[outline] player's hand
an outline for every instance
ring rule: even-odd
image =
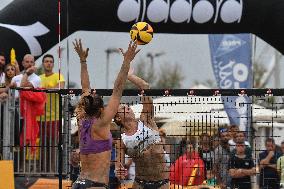
[[[130,68],[128,74],[128,76],[130,76],[134,74],[134,68]]]
[[[86,58],[88,57],[89,48],[85,49],[83,48],[82,44],[81,39],[77,40],[76,38],[74,43],[73,41],[73,44],[74,48],[78,55],[80,59],[80,62],[86,62]]]
[[[124,50],[121,48],[119,48],[119,49],[124,57],[124,61],[126,61],[130,63],[134,58],[136,55],[140,50],[141,49],[136,50],[137,48],[137,41],[134,42],[130,41],[127,51],[125,53]]]

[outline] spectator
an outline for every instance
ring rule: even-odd
[[[280,148],[281,148],[282,157],[284,154],[284,141],[282,141],[281,144]]]
[[[171,165],[170,172],[170,179],[171,185],[175,184],[185,186],[196,186],[202,184],[205,178],[204,167],[204,163],[200,157],[197,150],[196,145],[196,139],[192,138],[186,141],[186,152],[180,157]]]
[[[170,165],[170,152],[169,145],[166,144],[166,134],[164,129],[159,129],[159,135],[160,135],[164,150],[164,159],[166,163],[166,165],[169,169]]]
[[[235,148],[236,146],[237,141],[238,142],[244,142],[247,147],[250,147],[250,143],[249,142],[244,139],[246,139],[245,134],[242,130],[241,132],[238,127],[237,127],[233,129],[233,133],[231,130],[232,134],[230,135],[234,136],[228,141],[230,148],[231,153]]]
[[[45,106],[45,114],[37,119],[41,127],[41,136],[40,136],[43,146],[52,146],[50,147],[40,149],[47,151],[47,157],[42,156],[42,162],[44,166],[41,167],[45,168],[46,165],[49,171],[53,172],[55,171],[55,167],[56,153],[55,155],[56,148],[56,144],[58,140],[59,115],[59,105],[60,107],[59,100],[60,96],[55,93],[48,93],[47,96],[47,100]],[[47,89],[64,88],[65,82],[63,75],[58,73],[53,73],[54,63],[54,57],[49,54],[45,54],[42,59],[42,65],[44,73],[40,75],[41,81],[41,87]],[[46,158],[46,161],[43,159]]]
[[[34,58],[32,55],[28,54],[26,54],[23,59],[23,62],[22,62],[24,69],[24,71],[20,74],[13,77],[11,83],[11,87],[24,87],[33,88],[37,88],[41,87],[41,81],[40,77],[35,74],[36,69],[35,64]]]
[[[1,87],[0,85],[1,89],[3,86],[1,85],[5,84],[5,75],[4,71],[5,63],[5,58],[4,53],[0,52],[0,79]]]
[[[71,183],[75,182],[78,177],[80,173],[80,163],[79,146],[79,141],[78,130],[77,132],[72,135],[71,134],[72,151],[70,157],[70,180],[73,182]]]
[[[16,87],[35,88],[39,88],[41,84],[41,80],[39,76],[37,76],[34,72],[36,71],[34,58],[31,54],[26,54],[23,59],[22,64],[24,68],[24,71],[20,74],[13,77],[11,83],[10,87]],[[33,125],[33,127],[31,124],[27,124],[27,122],[32,121],[34,121],[33,116],[38,112],[27,112],[32,120],[30,119],[25,119],[26,121],[24,125],[22,120],[20,120],[20,118],[19,114],[16,110],[15,117],[16,122],[15,127],[15,144],[16,146],[20,144],[20,143],[19,139],[24,137],[23,136],[19,137],[19,133],[26,132],[21,128],[25,125],[25,130],[30,129],[28,133],[28,137],[26,136],[25,138],[33,143],[32,146],[35,146],[35,134],[37,133],[35,129],[37,129],[37,127]],[[15,97],[18,98],[19,94],[17,90],[15,93]],[[23,159],[24,154],[21,153],[21,154],[20,158]],[[30,113],[31,113],[35,114],[30,116]],[[17,100],[16,102],[16,106],[18,104]],[[17,123],[19,123],[18,119],[20,121],[20,125]],[[25,110],[22,107],[21,110]],[[20,166],[24,166],[21,163]],[[23,142],[23,140],[20,141]],[[28,128],[26,127],[29,126]]]
[[[114,189],[118,188],[119,184],[119,180],[118,179],[115,175],[115,168],[116,150],[116,146],[117,142],[120,138],[120,133],[119,129],[115,123],[112,123],[111,126],[111,131],[113,140],[112,143],[111,161],[110,165],[109,178],[109,187],[110,189]]]
[[[236,143],[244,143],[245,145],[245,152],[247,156],[252,156],[252,150],[250,145],[248,141],[245,141],[245,132],[241,131],[237,131],[239,132],[235,133],[235,140],[234,142],[232,139],[231,144],[229,140],[230,150],[232,153],[233,156],[236,152]]]
[[[126,168],[128,171],[127,180],[132,183],[134,183],[135,175],[135,163],[132,158],[131,158],[126,154],[125,153],[125,158]]]
[[[213,168],[216,175],[217,181],[217,183],[221,188],[222,189],[230,188],[231,182],[231,178],[229,174],[228,168],[228,164],[230,156],[230,151],[228,141],[230,136],[229,135],[227,128],[220,128],[219,130],[220,144],[218,145],[214,151],[214,166]]]
[[[5,67],[4,72],[5,70],[5,86],[8,87],[9,87],[12,81],[12,78],[20,73],[18,64],[13,65],[11,64],[7,64]]]
[[[4,87],[0,89],[0,98],[1,100],[5,100],[8,96],[8,90],[10,86],[12,79],[16,74],[16,68],[15,66],[11,64],[7,64],[5,67],[4,71],[5,77],[5,82],[0,84],[2,85],[0,86]]]
[[[212,146],[213,144],[213,149],[216,149],[219,145],[220,143],[219,134],[214,134],[212,137],[213,142]]]
[[[279,189],[279,177],[278,175],[276,166],[277,160],[281,155],[280,153],[275,150],[275,142],[273,138],[267,138],[265,142],[265,144],[266,150],[259,154],[260,180],[259,186],[260,184],[260,189]]]
[[[252,157],[245,154],[245,146],[244,142],[237,142],[236,147],[236,152],[235,154],[231,156],[229,164],[229,173],[232,178],[231,183],[232,188],[245,189],[251,189],[251,180],[250,176],[255,175],[256,171]]]
[[[237,132],[239,132],[239,127],[236,125],[231,125],[231,127],[230,125],[228,129],[230,140],[232,140]]]
[[[5,75],[4,70],[5,62],[5,58],[4,53],[0,52],[0,93],[2,93],[6,91],[5,86]],[[2,150],[2,148],[3,144],[2,146],[3,137],[1,133],[0,131],[0,152],[1,154]],[[1,132],[3,129],[3,116],[0,116],[0,130]],[[3,99],[5,99],[7,96],[6,92],[5,94],[0,94],[0,100]],[[0,114],[3,115],[3,108],[1,108]]]
[[[281,189],[284,188],[284,141],[282,141],[281,145],[281,149],[282,155],[279,159],[278,157],[277,164],[277,170],[280,177],[280,187]]]
[[[206,179],[212,179],[213,163],[214,152],[212,146],[212,142],[211,137],[206,133],[204,133],[199,136],[199,143],[200,147],[198,151],[199,153],[199,155],[202,159],[205,165],[205,170]]]

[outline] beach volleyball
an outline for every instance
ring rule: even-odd
[[[131,39],[134,41],[136,40],[138,44],[139,45],[143,45],[147,44],[152,40],[153,36],[153,29],[148,23],[144,22],[140,22],[136,23],[131,27],[130,34]]]

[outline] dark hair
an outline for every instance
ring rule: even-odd
[[[104,103],[102,99],[99,95],[91,96],[93,95],[89,95],[87,96],[82,97],[84,98],[84,102],[85,106],[84,105],[85,112],[87,115],[92,116],[99,117],[101,113],[99,109],[104,107]]]
[[[199,138],[201,141],[204,137],[209,139],[210,141],[211,138],[209,134],[207,133],[202,133],[199,137]]]
[[[243,131],[239,131],[235,134],[237,135],[238,134],[243,134],[244,136],[245,137],[246,137],[246,133]]]
[[[0,56],[4,56],[5,58],[5,56],[4,52],[0,51]]]
[[[245,145],[245,142],[243,141],[244,142],[238,141],[237,140],[236,144],[241,145]]]
[[[111,130],[112,137],[115,139],[120,139],[122,132],[119,130],[113,130],[112,132]]]
[[[47,58],[52,58],[54,63],[54,59],[53,55],[49,54],[45,54],[47,55],[44,55],[42,59],[42,63],[44,63],[44,59]]]
[[[196,138],[195,137],[191,137],[187,139],[185,143],[185,147],[188,147],[186,146],[190,144],[194,147],[192,148],[196,148],[197,142]]]
[[[283,142],[282,140],[281,145],[284,145],[284,141]]]
[[[230,129],[234,128],[238,128],[239,130],[239,126],[232,124],[234,125],[230,125],[229,129],[230,127]]]
[[[14,69],[14,71],[16,71],[16,67],[10,63],[9,63],[5,65],[4,70],[6,73],[6,69],[9,67],[13,67]]]
[[[268,138],[265,140],[265,144],[269,142],[273,143],[274,145],[275,143],[275,142],[273,138]]]

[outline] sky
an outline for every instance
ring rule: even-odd
[[[132,63],[135,66],[141,60],[150,62],[149,58],[146,56],[148,52],[155,53],[164,52],[165,54],[159,57],[154,60],[154,70],[158,75],[160,66],[165,66],[168,64],[178,64],[181,69],[181,73],[185,78],[182,82],[182,88],[189,88],[193,86],[195,81],[202,82],[209,80],[215,81],[211,64],[208,39],[208,35],[174,34],[158,34],[154,33],[154,38],[148,45],[140,46],[141,50],[135,59]],[[80,66],[78,57],[73,49],[72,42],[76,38],[81,38],[85,47],[89,47],[90,48],[88,60],[89,60],[88,65],[91,84],[93,88],[106,88],[106,55],[105,50],[108,48],[127,48],[130,38],[129,33],[115,32],[92,32],[78,31],[62,41],[61,45],[64,49],[62,56],[62,62],[61,69],[67,81],[69,74],[69,80],[78,84],[78,89],[80,86]],[[122,56],[119,54],[113,54],[110,56],[109,75],[109,81],[108,85],[111,89],[122,62]],[[257,38],[256,49],[256,53],[255,58],[257,58],[264,48],[266,48],[267,44],[261,40]],[[263,63],[267,66],[274,48],[269,47],[262,58]],[[283,69],[284,60],[282,59],[279,70],[280,70],[280,87],[284,88],[284,82],[281,82],[284,78]],[[52,54],[57,57],[58,44],[46,52]],[[0,9],[4,7],[13,0],[1,0]],[[267,87],[275,87],[274,82],[272,77]],[[37,59],[37,65],[40,65],[41,59]],[[58,61],[56,61],[56,71],[58,68]]]

